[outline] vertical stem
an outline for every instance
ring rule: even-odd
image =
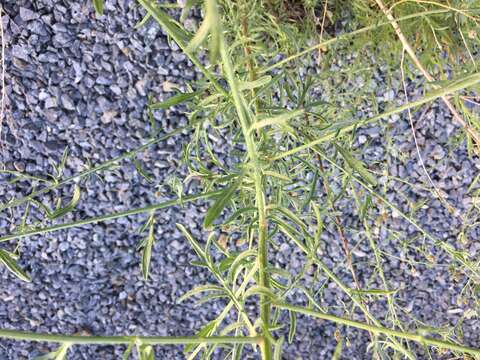
[[[254,66],[254,62],[252,58],[252,52],[250,46],[250,42],[248,36],[248,9],[245,14],[243,14],[241,22],[242,33],[245,38],[244,52],[247,60],[247,64],[249,79],[251,82],[255,81],[257,78]],[[255,110],[258,115],[259,109],[259,103],[258,99],[254,99],[255,106]],[[257,91],[254,87],[251,91],[253,98],[256,98]],[[248,3],[243,3],[244,7],[248,5]],[[245,9],[242,10],[245,11]]]
[[[262,172],[253,135],[249,130],[250,123],[248,114],[245,108],[241,93],[238,88],[235,73],[225,46],[225,41],[222,35],[220,42],[220,51],[225,73],[230,88],[245,141],[250,162],[253,168],[253,178],[255,186],[255,198],[259,221],[258,236],[259,285],[268,288],[269,286],[269,278],[266,270],[268,265],[267,242],[267,232],[268,224],[263,186]],[[264,336],[263,340],[260,345],[262,354],[262,359],[267,360],[272,359],[271,343],[269,331],[270,319],[270,312],[271,308],[268,297],[261,295],[260,300],[261,304],[260,311],[260,316],[263,324]]]

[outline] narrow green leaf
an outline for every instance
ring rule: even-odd
[[[67,146],[64,151],[58,165],[53,164],[56,174],[56,176],[55,176],[57,179],[62,177],[63,171],[65,167],[69,152],[68,146]]]
[[[132,157],[132,161],[139,175],[145,179],[148,183],[152,183],[153,181],[152,177],[144,170],[141,163],[137,160],[133,158]]]
[[[130,342],[128,346],[122,356],[122,360],[128,360],[132,352],[133,348],[133,347],[135,343],[133,342],[134,341]]]
[[[67,358],[67,353],[72,344],[70,343],[62,343],[64,344],[60,345],[58,349],[49,353],[35,358],[35,360],[66,360]]]
[[[332,360],[340,360],[343,348],[343,340],[341,339],[339,340],[335,348],[334,354],[333,355]]]
[[[147,13],[134,27],[134,29],[138,29],[145,25],[150,18],[151,17],[150,13]]]
[[[311,250],[316,250],[320,243],[320,239],[321,235],[323,232],[323,228],[324,226],[323,221],[321,217],[321,213],[319,207],[316,203],[312,202],[312,207],[314,211],[317,225],[316,228],[314,238],[314,243],[315,249]]]
[[[80,187],[76,184],[74,188],[74,192],[73,193],[72,198],[68,204],[64,207],[62,208],[58,208],[54,211],[49,214],[49,218],[51,219],[55,219],[65,215],[73,210],[74,210],[80,199],[81,194]]]
[[[289,178],[289,177],[273,171],[265,170],[264,169],[263,174],[266,176],[270,176],[275,177],[281,180],[288,182],[292,182],[291,178]]]
[[[228,256],[220,262],[218,266],[219,271],[222,273],[230,269],[232,263],[235,259],[235,256]]]
[[[282,335],[274,344],[274,349],[273,360],[282,360],[282,349],[284,342],[284,338]]]
[[[188,291],[178,299],[179,304],[180,303],[195,295],[199,295],[204,292],[213,292],[211,291],[217,292],[224,293],[224,289],[223,288],[216,285],[207,284],[205,285],[201,285],[194,288]]]
[[[300,239],[303,238],[295,228],[288,224],[286,222],[279,218],[274,216],[271,216],[272,221],[276,223],[281,231],[291,239],[300,249],[306,253],[309,253],[309,249],[307,247]]]
[[[255,250],[254,249],[250,249],[243,252],[237,255],[231,264],[227,277],[231,283],[235,283],[236,274],[239,267],[246,262],[249,257],[255,257],[257,254]]]
[[[186,44],[190,41],[190,34],[182,27],[176,22],[165,12],[159,8],[155,1],[149,0],[138,0],[138,1],[166,31],[170,37],[172,37],[174,41],[176,41],[181,48],[185,48]]]
[[[252,90],[256,88],[262,87],[268,84],[272,81],[272,77],[268,75],[269,76],[263,76],[253,81],[239,82],[238,85],[239,90],[243,91],[248,90]]]
[[[301,228],[306,231],[307,230],[307,226],[300,218],[300,217],[295,214],[290,210],[284,207],[280,206],[278,206],[274,207],[274,209],[282,214],[291,221],[296,224]]]
[[[200,92],[192,92],[188,93],[181,93],[174,95],[163,101],[155,103],[149,105],[149,108],[153,110],[157,110],[161,109],[164,110],[176,105],[183,103],[196,97],[199,93]]]
[[[206,39],[210,32],[209,51],[210,49],[210,62],[214,63],[218,57],[220,44],[219,22],[220,22],[217,5],[215,0],[205,0],[205,16],[203,21],[201,25],[188,45],[185,52],[190,53],[196,50]]]
[[[282,125],[286,123],[288,121],[304,113],[304,110],[299,109],[301,110],[287,111],[280,115],[264,119],[263,119],[252,124],[249,130],[250,133],[258,129],[260,129],[267,126],[276,125]]]
[[[12,254],[2,249],[0,249],[0,262],[4,264],[9,271],[15,275],[15,276],[21,280],[26,282],[30,282],[31,278],[19,267],[12,255]]]
[[[255,295],[262,296],[262,295],[269,298],[273,301],[277,300],[277,296],[272,292],[272,290],[266,287],[258,285],[254,285],[246,291],[243,295],[243,299],[247,299],[248,297],[255,296]]]
[[[176,223],[176,227],[180,230],[190,243],[197,254],[202,260],[206,260],[206,255],[204,251],[197,241],[195,240],[185,227],[181,224]]]
[[[214,320],[209,322],[200,329],[196,334],[196,336],[200,338],[212,336],[214,332],[217,327],[217,322]],[[185,345],[184,350],[185,354],[191,352],[194,348],[198,346],[198,344],[187,344],[189,345]]]
[[[234,221],[243,214],[252,212],[252,213],[257,211],[257,208],[255,207],[244,207],[246,208],[242,208],[234,212],[224,223],[226,225],[231,223]]]
[[[276,275],[289,281],[291,280],[292,276],[286,269],[279,268],[272,266],[270,266],[266,268],[266,270],[267,272],[272,275]]]
[[[227,325],[220,331],[219,335],[222,336],[227,336],[234,331],[242,329],[245,325],[245,323],[241,321],[238,321]]]
[[[243,175],[241,173],[233,184],[226,188],[218,197],[215,203],[209,209],[206,214],[204,221],[204,227],[208,229],[219,216],[239,187],[242,181]]]
[[[104,9],[104,0],[93,0],[93,4],[97,15],[103,15]]]
[[[319,175],[319,173],[317,169],[314,173],[314,175],[310,188],[310,190],[307,197],[306,197],[304,202],[303,204],[303,208],[305,208],[309,205],[311,201],[315,199],[315,197],[317,186]]]
[[[392,290],[372,289],[365,289],[367,290],[359,289],[350,289],[351,293],[361,295],[370,295],[383,296],[387,296],[396,294],[399,290],[399,289]]]
[[[228,294],[224,293],[210,293],[201,297],[195,302],[195,306],[199,307],[205,303],[220,299],[231,299]]]
[[[194,52],[206,39],[208,35],[210,28],[211,24],[209,19],[208,14],[207,15],[195,34],[188,45],[185,51],[188,52]]]
[[[151,222],[150,220],[149,228],[149,232],[146,238],[143,249],[142,256],[142,261],[141,268],[144,280],[148,280],[150,268],[151,257],[153,248],[154,240],[154,229],[155,229],[154,225],[153,216]]]
[[[234,346],[232,354],[232,360],[241,360],[242,358],[244,346],[244,344],[239,344]]]
[[[362,203],[360,208],[359,215],[362,220],[364,220],[368,212],[368,211],[372,205],[372,198],[368,193],[367,195],[364,202]]]
[[[345,149],[335,144],[336,148],[345,160],[350,167],[355,171],[367,182],[376,187],[377,183],[375,178],[366,168],[361,161],[357,159],[350,153]]]
[[[153,347],[149,345],[147,346],[142,346],[141,348],[140,359],[143,360],[154,360],[154,354]]]
[[[289,331],[288,338],[288,342],[290,345],[293,341],[296,333],[296,329],[297,321],[296,313],[292,311],[289,311],[290,326]]]

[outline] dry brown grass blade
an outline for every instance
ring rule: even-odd
[[[319,41],[320,44],[323,40],[323,35],[325,27],[325,23],[328,9],[328,0],[325,0],[322,18],[320,34]],[[318,50],[318,56],[317,60],[318,64],[320,64],[322,56],[322,53],[325,49],[321,47]]]
[[[429,83],[435,81],[434,77],[427,70],[420,61],[412,47],[404,35],[398,23],[382,0],[374,0],[390,22],[394,30],[406,51],[416,66]],[[442,96],[441,98],[450,111],[456,122],[462,126],[475,142],[477,152],[480,152],[480,134],[466,122],[458,112],[450,101],[447,96]],[[439,86],[434,85],[435,89]]]

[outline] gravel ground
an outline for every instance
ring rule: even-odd
[[[3,127],[4,147],[0,155],[5,167],[42,176],[53,172],[52,161],[58,161],[67,145],[70,153],[64,175],[70,175],[136,147],[148,138],[150,125],[144,109],[150,93],[159,99],[167,96],[175,84],[181,86],[198,75],[175,45],[170,46],[161,30],[153,22],[138,30],[132,28],[141,18],[140,10],[127,0],[107,1],[106,16],[95,18],[89,1],[45,0],[5,0],[3,20],[5,30],[7,82],[10,109]],[[27,239],[22,244],[22,265],[32,276],[32,283],[19,282],[1,268],[0,311],[1,327],[57,333],[189,335],[220,311],[222,304],[212,304],[199,308],[174,302],[180,295],[209,278],[206,273],[188,264],[195,256],[173,225],[180,222],[198,230],[206,207],[201,205],[163,210],[158,213],[151,279],[147,284],[141,278],[136,244],[141,238],[137,231],[146,216],[138,216]],[[104,173],[103,178],[91,178],[82,185],[82,198],[77,211],[65,220],[80,219],[157,202],[168,197],[170,188],[164,185],[177,170],[182,141],[188,141],[188,133],[151,147],[138,156],[155,181],[151,185],[136,173],[130,162]],[[406,313],[433,326],[454,324],[472,304],[459,304],[457,296],[465,284],[464,279],[455,280],[446,267],[412,266],[393,257],[387,257],[384,268],[393,288],[402,288],[398,298]],[[445,108],[435,103],[419,125],[417,133],[426,165],[437,185],[461,213],[468,210],[473,200],[468,188],[479,170],[478,162],[469,159],[465,146],[452,144],[449,140],[457,131]],[[388,164],[389,173],[412,183],[413,187],[389,179],[385,185],[390,190],[388,198],[407,212],[412,210],[407,200],[418,204],[429,195],[420,185],[428,184],[418,163],[407,118],[397,116],[384,126],[371,127],[358,132],[356,140],[368,164]],[[296,340],[285,351],[285,359],[330,358],[335,346],[332,340],[335,326],[316,320],[300,318]],[[426,261],[407,246],[422,245],[411,226],[394,214],[385,223],[374,228],[382,250],[404,260]],[[461,225],[457,217],[450,214],[437,199],[419,207],[416,216],[424,227],[442,240],[455,244]],[[365,282],[372,274],[368,245],[355,230],[359,224],[348,203],[339,204],[351,242],[359,245],[353,250],[359,278]],[[29,359],[46,352],[50,345],[1,340],[0,359]],[[348,272],[339,266],[345,260],[333,230],[324,234],[325,245],[322,249],[325,260],[347,284],[351,282]],[[84,346],[70,352],[70,359],[119,359],[122,347]],[[272,256],[271,261],[296,270],[303,264],[302,258],[287,242]],[[352,345],[344,353],[356,359],[366,358],[366,334],[355,330],[343,330]],[[167,132],[187,122],[180,111],[172,110],[156,115],[156,125]],[[480,345],[480,324],[476,316],[463,323],[464,343]],[[4,186],[2,181],[0,196],[2,201],[25,194],[31,189],[25,182]],[[0,214],[2,233],[12,232],[22,215],[20,207],[16,212]],[[478,258],[480,231],[477,227],[470,231],[463,248]],[[323,293],[322,304],[334,306],[343,295],[332,284]],[[156,351],[160,359],[184,358],[178,347],[158,347]],[[378,103],[393,101],[399,94],[387,91],[387,85],[378,85]],[[438,263],[447,264],[448,259],[426,242],[421,249],[437,257]],[[54,196],[71,194],[72,186],[44,198],[53,203]],[[408,236],[400,242],[389,236],[394,231],[404,231]],[[385,310],[385,303],[370,306],[373,313],[381,315]],[[392,143],[386,144],[384,132],[388,126]],[[315,273],[310,273],[304,283],[313,284]],[[421,93],[412,86],[412,97]]]

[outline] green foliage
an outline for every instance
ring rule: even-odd
[[[93,3],[95,10],[98,15],[103,15],[104,9],[104,0],[93,0]]]
[[[452,245],[421,228],[414,216],[430,198],[414,204],[407,197],[408,211],[389,200],[387,182],[395,180],[411,188],[407,180],[388,176],[388,164],[372,163],[362,157],[362,148],[355,143],[357,129],[375,124],[382,128],[386,150],[392,150],[386,120],[407,111],[414,112],[438,99],[450,96],[470,127],[478,129],[479,119],[463,105],[465,97],[479,91],[480,75],[477,68],[479,11],[474,1],[441,2],[418,0],[385,1],[387,6],[424,66],[435,74],[435,81],[425,86],[423,96],[413,101],[388,101],[378,104],[376,80],[381,73],[392,88],[399,86],[399,67],[403,65],[407,78],[419,75],[415,62],[404,67],[402,44],[386,15],[374,1],[248,0],[240,2],[228,0],[186,1],[180,12],[170,12],[169,6],[150,0],[137,0],[147,13],[137,27],[155,20],[204,76],[188,86],[188,91],[148,105],[153,138],[140,148],[63,180],[62,175],[68,154],[66,150],[59,163],[52,164],[55,173],[42,177],[4,170],[11,182],[27,181],[45,184],[46,188],[1,206],[1,211],[26,205],[18,233],[0,238],[0,242],[140,213],[150,213],[140,232],[147,232],[137,248],[142,249],[140,264],[144,279],[148,281],[154,245],[156,211],[188,201],[209,200],[201,234],[194,236],[190,225],[176,225],[197,256],[192,264],[210,271],[211,279],[185,293],[178,301],[195,301],[197,306],[220,300],[226,306],[199,330],[195,337],[170,338],[173,344],[184,343],[187,358],[210,358],[216,353],[235,360],[257,350],[263,359],[281,359],[283,348],[294,341],[299,320],[311,316],[370,332],[369,356],[377,358],[416,358],[413,341],[421,344],[429,355],[430,347],[446,349],[454,355],[467,353],[479,356],[480,350],[460,346],[452,328],[430,328],[402,310],[400,299],[404,288],[392,286],[383,267],[386,258],[396,256],[385,252],[378,238],[378,229],[384,226],[390,240],[427,259],[432,267],[443,267],[426,250],[431,247],[448,259],[448,265],[469,284],[465,288],[472,300],[478,302],[479,265],[461,245],[472,227],[480,212],[475,204],[463,218],[460,244]],[[167,184],[178,199],[147,207],[66,224],[44,226],[46,222],[62,218],[76,209],[81,197],[81,184],[76,184],[70,201],[64,207],[60,197],[54,210],[36,198],[76,179],[82,179],[130,160],[141,176],[150,182],[154,181],[136,158],[137,153],[188,128],[192,138],[184,147],[182,162],[189,171],[188,180],[197,182],[200,194],[184,196],[182,180],[173,175]],[[187,107],[188,126],[157,138],[153,113],[180,105]],[[279,267],[270,261],[269,252],[276,252],[280,244],[286,244],[305,258],[300,268]],[[373,273],[357,278],[353,253],[360,244],[352,242],[356,233],[372,251],[365,264]],[[331,269],[323,259],[327,234],[344,253],[346,260]],[[127,359],[135,345],[140,359],[150,360],[154,358],[153,343],[125,337]],[[0,262],[21,280],[30,279],[16,264],[16,254],[0,249]],[[191,34],[181,25],[195,7],[201,10],[204,18],[197,32]],[[382,224],[389,215],[405,220],[415,232],[415,236],[388,228]],[[324,289],[333,286],[344,295],[336,307],[326,306],[322,300]],[[352,227],[344,227],[339,202],[351,204],[355,213]],[[43,209],[45,218],[27,227],[30,205]],[[347,343],[338,330],[333,358],[339,358]],[[66,341],[52,356],[64,356],[72,343]],[[228,151],[228,162],[218,155],[218,144]],[[93,1],[97,13],[103,13],[103,1]],[[408,333],[405,321],[416,326],[418,333]],[[383,314],[375,314],[376,305],[387,304]],[[413,267],[419,260],[403,259]],[[439,196],[427,186],[429,196]],[[473,140],[467,137],[467,142],[473,150]],[[343,318],[331,314],[343,312]],[[169,342],[156,339],[158,345]],[[297,300],[302,306],[289,304]]]
[[[30,282],[31,280],[29,276],[18,266],[15,260],[15,255],[5,250],[1,249],[0,250],[0,262],[13,274],[18,278],[23,281]]]

